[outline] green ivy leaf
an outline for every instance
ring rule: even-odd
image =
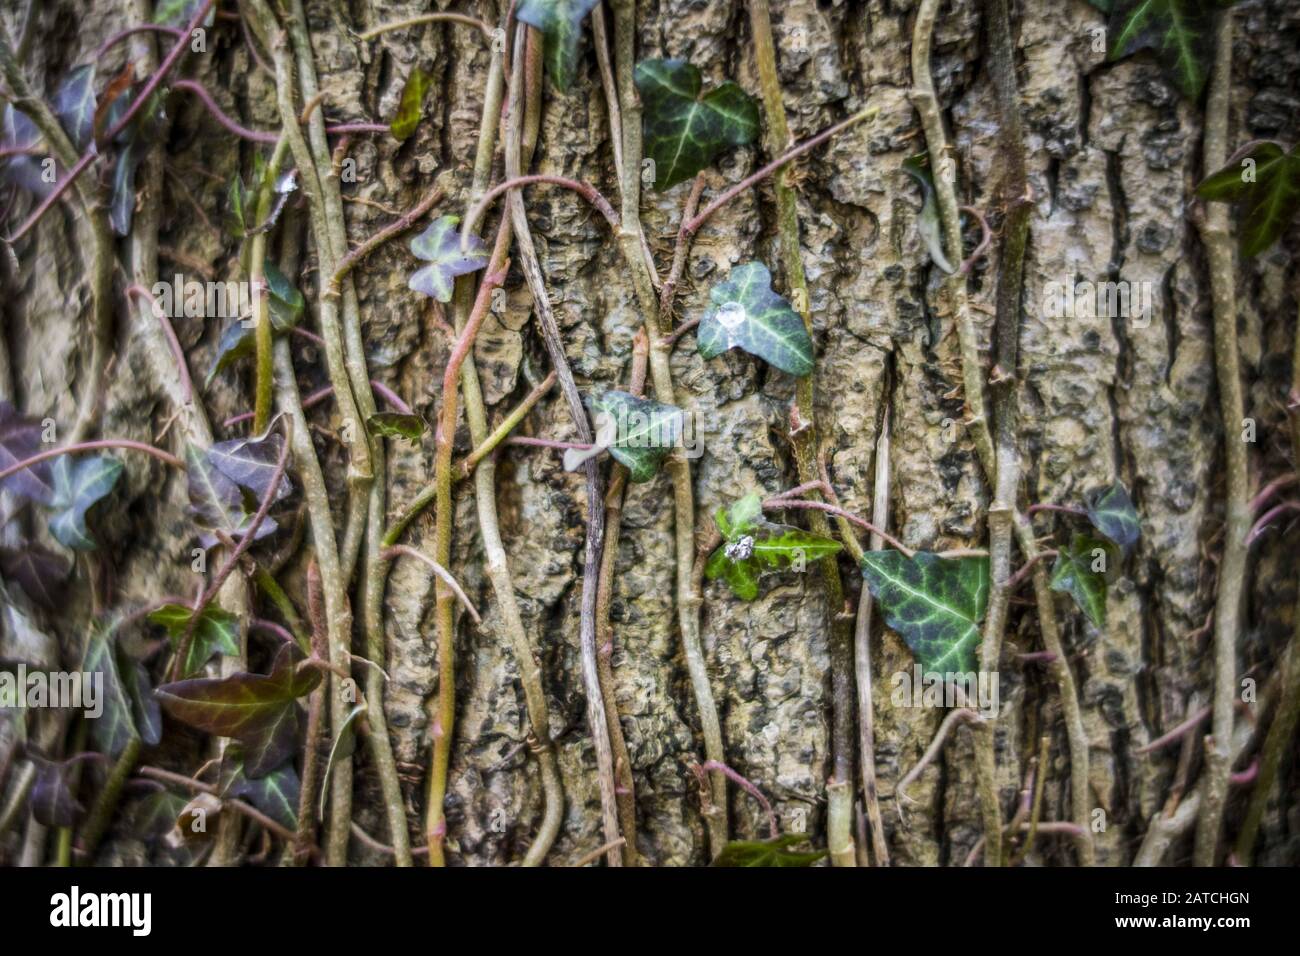
[[[193,16],[202,0],[158,0],[154,7],[152,23],[178,27],[184,27]],[[205,18],[204,25],[211,26],[215,18],[215,5]]]
[[[757,137],[759,129],[758,111],[754,100],[732,81],[725,82],[701,97],[702,80],[699,70],[684,59],[651,59],[637,63],[634,78],[644,106],[643,133],[646,154],[655,162],[655,189],[662,191],[691,178],[710,164],[725,148],[749,144]]]
[[[714,867],[809,867],[828,855],[826,850],[796,851],[789,848],[809,842],[806,834],[787,834],[765,841],[729,841],[710,865]]]
[[[49,523],[51,533],[62,545],[75,550],[95,551],[96,543],[90,536],[85,522],[86,514],[93,505],[110,493],[122,472],[123,466],[120,460],[109,456],[87,456],[72,460],[71,456],[63,455],[53,460],[53,473],[55,491]]]
[[[459,216],[447,215],[435,220],[419,235],[410,241],[412,254],[430,263],[410,276],[409,288],[445,303],[450,301],[455,277],[484,269],[490,258],[481,237],[470,235],[466,251],[461,251],[461,234],[456,228],[460,221]]]
[[[726,281],[714,285],[710,292],[712,306],[702,320],[697,333],[697,348],[702,357],[710,359],[734,347],[739,347],[787,373],[800,377],[810,374],[814,369],[813,343],[803,321],[786,300],[771,289],[771,273],[762,262],[750,262],[734,268]]]
[[[182,677],[189,677],[198,672],[217,654],[234,656],[240,653],[240,626],[237,616],[209,603],[195,623],[193,634],[181,672]],[[148,614],[148,621],[165,627],[174,648],[179,648],[193,616],[193,609],[180,604],[167,604]]]
[[[206,732],[239,740],[245,747],[245,769],[248,777],[256,779],[267,775],[291,756],[295,748],[300,722],[297,698],[309,693],[320,683],[321,675],[316,669],[297,670],[296,665],[302,653],[292,644],[284,644],[276,655],[270,674],[264,675],[241,672],[225,678],[195,678],[162,685],[156,692],[165,710],[175,719]]]
[[[941,270],[950,275],[957,271],[946,256],[935,188],[929,164],[928,154],[923,153],[908,158],[902,165],[902,170],[916,181],[922,192],[923,202],[917,225],[918,231],[934,264]]]
[[[1287,153],[1277,143],[1265,142],[1254,146],[1235,164],[1226,166],[1212,174],[1197,187],[1196,194],[1205,200],[1236,203],[1240,214],[1239,239],[1242,256],[1256,256],[1273,245],[1300,211],[1300,144]]]
[[[423,104],[432,81],[432,77],[417,65],[411,71],[404,86],[395,115],[390,124],[392,135],[400,142],[409,138],[415,133],[422,115]]]
[[[367,425],[373,436],[417,442],[428,428],[425,421],[420,415],[392,412],[378,412],[367,418]]]
[[[299,319],[305,307],[304,297],[289,279],[272,263],[268,261],[264,265],[264,277],[269,294],[268,311],[272,323],[273,331],[282,333],[297,325]]]
[[[51,100],[51,105],[62,126],[78,152],[84,152],[93,140],[93,131],[96,108],[96,96],[94,88],[97,67],[93,64],[84,64],[75,67],[68,73],[56,90]]]
[[[102,674],[102,714],[97,718],[89,721],[91,739],[102,752],[112,757],[117,757],[131,741],[139,738],[133,715],[133,707],[120,675],[115,652],[116,635],[120,622],[117,618],[104,618],[93,621],[82,670],[91,674]]]
[[[862,557],[862,573],[872,594],[881,606],[886,623],[904,639],[925,672],[966,673],[976,669],[976,650],[981,641],[980,622],[985,612],[989,591],[989,560],[985,557],[944,559],[931,552],[918,552],[912,559],[897,550],[869,551]]]
[[[556,88],[563,93],[568,91],[576,74],[582,35],[582,22],[600,0],[521,0],[516,7],[516,19],[541,31],[544,36],[543,52],[546,70]]]
[[[151,842],[159,839],[171,831],[176,825],[178,819],[189,802],[187,798],[171,791],[160,789],[147,794],[131,805],[128,817],[131,831],[144,840]]]
[[[227,232],[233,239],[240,240],[245,237],[247,230],[247,216],[252,213],[251,198],[244,184],[242,177],[236,173],[232,178],[227,191],[227,199],[223,222]]]
[[[21,415],[13,405],[0,399],[0,469],[6,469],[33,456],[42,449],[44,428],[40,421]],[[47,460],[27,467],[1,480],[0,488],[21,497],[47,505],[53,501],[55,494],[51,463]]]
[[[682,413],[679,408],[647,399],[639,398],[625,392],[612,390],[590,400],[597,431],[597,445],[607,447],[612,457],[628,469],[630,482],[639,483],[652,479],[665,459],[682,440]]]
[[[296,831],[298,823],[298,809],[301,787],[299,778],[291,759],[262,777],[250,778],[245,770],[245,752],[239,744],[231,744],[223,755],[218,787],[222,799],[243,799],[290,830]]]
[[[1116,573],[1120,562],[1119,550],[1110,541],[1087,534],[1075,532],[1069,545],[1059,551],[1053,570],[1050,585],[1052,590],[1069,594],[1095,627],[1102,630],[1105,626],[1107,587],[1108,580]]]
[[[1111,43],[1108,59],[1114,61],[1144,49],[1153,50],[1162,68],[1183,94],[1193,100],[1198,99],[1206,81],[1214,55],[1214,22],[1217,0],[1113,0],[1108,26]]]
[[[838,541],[797,528],[765,521],[761,513],[761,500],[757,494],[751,494],[716,512],[715,521],[724,536],[724,543],[712,553],[705,566],[705,577],[710,580],[723,579],[737,598],[746,601],[754,600],[758,595],[758,579],[763,573],[794,568],[802,570],[810,564],[838,553],[842,547]]]
[[[283,273],[268,261],[264,268],[264,277],[268,294],[267,312],[271,322],[273,337],[278,337],[297,325],[305,306],[305,300],[301,293]],[[205,380],[205,386],[209,385],[216,375],[239,360],[255,355],[255,324],[243,318],[235,318],[222,332],[214,362]]]
[[[1116,544],[1126,555],[1139,538],[1140,530],[1138,516],[1126,488],[1122,483],[1117,482],[1107,487],[1097,490],[1086,496],[1085,505],[1089,520],[1097,530]]]

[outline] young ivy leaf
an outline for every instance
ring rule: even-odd
[[[712,306],[702,320],[697,333],[697,348],[702,357],[710,359],[736,346],[763,359],[771,365],[797,377],[808,376],[814,369],[813,343],[802,319],[783,298],[772,290],[770,271],[761,262],[750,262],[734,268],[726,281],[716,284],[710,291]]]
[[[634,80],[644,106],[643,135],[647,155],[654,161],[655,188],[661,192],[691,178],[710,164],[717,155],[729,147],[745,145],[755,139],[759,130],[758,110],[754,100],[734,82],[725,82],[701,97],[701,76],[698,69],[683,59],[650,59],[636,64]]]
[[[470,236],[466,251],[461,252],[461,236],[456,227],[460,221],[459,216],[447,215],[435,220],[419,235],[410,241],[412,254],[430,263],[410,276],[409,288],[445,303],[450,301],[453,289],[453,280],[458,276],[484,269],[490,258],[483,240],[477,236]]]
[[[13,405],[0,399],[0,469],[6,469],[31,457],[42,449],[43,427],[41,421],[21,415]],[[53,501],[54,491],[51,463],[47,460],[27,467],[1,480],[0,488],[23,498],[47,505]]]
[[[790,848],[809,842],[806,834],[787,834],[765,841],[732,841],[727,843],[709,866],[714,867],[809,867],[828,855],[826,850],[796,851]]]
[[[411,70],[404,86],[394,118],[390,124],[390,129],[395,139],[400,142],[409,138],[415,133],[421,118],[424,101],[433,77],[417,66]]]
[[[299,777],[291,759],[260,778],[251,778],[246,774],[244,750],[239,744],[231,744],[223,754],[218,787],[222,799],[243,799],[290,830],[296,830],[298,822],[298,808],[301,786]]]
[[[1282,234],[1300,210],[1300,144],[1287,153],[1276,143],[1265,142],[1254,145],[1237,163],[1226,166],[1212,174],[1196,188],[1196,195],[1205,200],[1234,203],[1239,208],[1239,240],[1242,256],[1252,257],[1268,249]]]
[[[516,9],[516,19],[541,31],[544,36],[543,52],[546,70],[556,88],[561,92],[568,92],[577,71],[577,64],[582,36],[582,22],[600,0],[520,0]]]
[[[1207,79],[1214,54],[1214,24],[1216,9],[1233,5],[1231,0],[1112,0],[1107,32],[1112,39],[1108,59],[1114,61],[1144,49],[1152,49],[1164,71],[1184,95],[1194,100],[1199,97]]]
[[[716,513],[715,520],[724,537],[724,543],[712,553],[705,566],[705,575],[709,580],[724,579],[737,599],[752,601],[759,595],[758,579],[766,571],[794,568],[801,571],[812,563],[835,554],[842,550],[839,542],[801,529],[769,522],[762,517],[761,500],[755,492]]]
[[[1126,555],[1138,539],[1140,532],[1138,516],[1126,488],[1122,483],[1117,482],[1109,486],[1095,491],[1085,497],[1085,507],[1089,520],[1098,531],[1116,544]]]
[[[182,662],[182,677],[189,677],[198,672],[215,654],[239,655],[240,625],[236,616],[209,603],[194,625],[193,635],[188,650],[186,660]],[[174,647],[178,648],[183,640],[193,616],[193,609],[179,604],[166,604],[150,613],[147,620],[165,628]]]
[[[980,622],[985,612],[989,591],[989,560],[985,557],[944,559],[931,552],[919,552],[911,558],[896,550],[869,551],[862,557],[862,574],[872,594],[881,606],[886,624],[902,637],[925,672],[964,673],[975,670],[977,648],[981,642]]]
[[[946,274],[952,275],[956,270],[946,256],[936,194],[927,154],[922,153],[911,157],[904,161],[901,168],[908,175],[916,181],[922,192],[923,202],[917,225],[918,231],[935,265]]]
[[[237,172],[232,178],[227,191],[227,200],[223,222],[227,232],[233,239],[241,240],[245,237],[248,227],[246,219],[252,212],[250,195],[244,184],[242,177]]]
[[[1069,594],[1095,627],[1101,629],[1105,628],[1107,584],[1117,571],[1120,559],[1118,549],[1110,541],[1087,534],[1075,532],[1072,536],[1069,546],[1060,550],[1053,569],[1050,585],[1052,590]]]
[[[392,412],[378,412],[367,418],[367,426],[373,435],[393,439],[402,439],[408,441],[418,441],[427,429],[426,421],[420,415]]]
[[[135,178],[141,155],[141,149],[137,140],[133,138],[120,147],[114,163],[109,213],[109,222],[114,233],[121,238],[130,234],[136,200],[135,191]]]
[[[108,456],[87,456],[74,460],[66,454],[54,459],[53,470],[55,494],[51,504],[53,511],[49,519],[50,532],[62,545],[75,550],[95,551],[96,543],[90,536],[85,523],[86,514],[93,505],[111,492],[123,469],[120,459]]]
[[[225,678],[195,678],[162,685],[155,691],[167,713],[180,721],[205,732],[238,740],[244,745],[245,773],[252,779],[263,778],[290,757],[295,749],[300,723],[297,698],[309,693],[320,683],[321,675],[316,669],[298,670],[296,666],[301,654],[294,644],[284,644],[277,654],[268,675],[240,672]]]
[[[589,400],[594,415],[597,433],[597,445],[607,447],[612,457],[628,469],[630,482],[638,483],[649,481],[658,471],[663,461],[682,440],[683,413],[676,407],[637,397],[623,391],[611,390]]]
[[[119,650],[119,677],[130,704],[133,721],[144,744],[148,746],[155,746],[160,742],[162,733],[162,721],[160,705],[153,693],[153,686],[147,670],[140,661],[127,657]]]
[[[97,67],[93,64],[83,64],[73,68],[62,81],[52,97],[51,104],[62,126],[78,152],[84,152],[93,140],[93,129],[96,110],[96,98],[94,88]]]
[[[182,27],[187,24],[194,14],[202,0],[158,0],[154,8],[152,23],[177,27]],[[204,26],[211,26],[214,22],[216,10],[214,6],[205,19]]]
[[[212,466],[237,485],[251,492],[259,502],[268,495],[284,445],[284,437],[276,431],[263,436],[229,440],[216,443],[207,450],[207,457]],[[282,474],[275,492],[274,501],[282,501],[292,493],[292,484],[287,475]]]
[[[116,634],[120,622],[116,619],[101,619],[93,622],[82,669],[86,673],[102,675],[102,714],[96,719],[89,721],[91,739],[101,751],[111,757],[117,757],[131,741],[140,737],[135,724],[133,706],[120,675],[116,653]]]

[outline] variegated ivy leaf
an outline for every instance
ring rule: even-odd
[[[415,132],[421,119],[423,104],[433,77],[416,65],[411,71],[404,86],[395,115],[390,124],[392,135],[400,142],[410,138]]]
[[[465,252],[461,248],[461,234],[456,228],[460,221],[459,216],[447,215],[435,220],[419,235],[410,241],[412,254],[430,263],[410,276],[409,286],[412,290],[428,295],[443,303],[451,300],[455,277],[483,269],[488,265],[489,257],[485,244],[479,236],[470,235]]]
[[[209,603],[193,625],[193,633],[185,659],[181,665],[181,677],[189,677],[198,672],[216,654],[239,655],[240,624],[236,616]],[[190,626],[194,609],[178,604],[166,604],[150,613],[148,620],[165,628],[174,648],[179,648]]]
[[[813,343],[803,321],[786,300],[772,290],[770,271],[761,262],[750,262],[734,268],[726,281],[716,284],[710,291],[712,306],[702,320],[697,333],[697,348],[702,357],[710,359],[734,347],[739,347],[787,373],[800,377],[810,374],[814,369]]]
[[[987,557],[942,558],[931,552],[918,552],[911,559],[898,550],[869,551],[862,557],[862,574],[873,596],[880,605],[886,624],[903,638],[926,673],[966,673],[975,670],[977,649],[981,641],[980,623],[986,610],[989,591],[989,562]]]
[[[1145,49],[1153,50],[1162,68],[1183,94],[1193,100],[1199,97],[1208,77],[1215,50],[1214,29],[1216,10],[1231,6],[1235,0],[1112,0],[1108,29],[1111,40],[1108,58],[1113,61]]]
[[[102,675],[102,713],[95,719],[89,721],[91,738],[100,751],[111,757],[117,757],[131,741],[139,738],[133,715],[134,708],[121,678],[116,655],[116,635],[120,620],[114,618],[97,620],[92,623],[82,670],[93,675]]]
[[[1267,250],[1282,234],[1300,211],[1300,144],[1287,153],[1275,142],[1264,142],[1255,145],[1238,160],[1213,173],[1197,187],[1196,194],[1205,200],[1235,203],[1239,211],[1239,241],[1242,255],[1250,257]]]
[[[828,855],[826,850],[797,851],[790,848],[809,842],[806,834],[787,834],[765,841],[732,841],[727,843],[709,866],[716,867],[809,867]]]
[[[367,418],[367,425],[372,434],[381,437],[417,442],[427,429],[426,421],[419,415],[394,412],[378,412]]]
[[[682,445],[683,415],[679,408],[647,399],[638,398],[626,392],[611,390],[591,399],[590,404],[594,415],[597,434],[596,446],[607,448],[613,458],[628,469],[630,482],[638,483],[651,480],[673,448]]]
[[[582,22],[600,0],[520,0],[516,9],[517,19],[541,31],[544,36],[544,60],[547,72],[556,88],[562,92],[567,92],[576,74],[582,35]]]
[[[296,830],[301,787],[300,779],[291,759],[261,778],[250,778],[245,769],[245,756],[243,747],[237,743],[227,747],[222,759],[218,787],[222,799],[243,799],[290,830]]]
[[[313,668],[299,670],[296,666],[302,655],[294,644],[285,643],[277,654],[269,674],[263,675],[242,672],[223,678],[195,678],[162,685],[155,691],[165,710],[175,719],[206,732],[239,740],[244,746],[245,773],[252,779],[267,776],[293,754],[301,724],[297,699],[309,693],[320,683],[321,673]]]
[[[89,533],[85,523],[86,514],[93,505],[111,492],[122,471],[122,461],[109,456],[87,456],[74,460],[67,454],[55,459],[52,467],[55,491],[49,523],[51,533],[64,546],[77,550],[95,550],[96,544]]]
[[[705,576],[710,580],[723,579],[737,598],[747,601],[754,600],[759,594],[758,580],[763,573],[791,568],[801,571],[823,558],[835,555],[842,549],[839,542],[798,528],[769,522],[762,517],[761,500],[755,492],[716,513],[715,520],[724,537],[724,543],[712,553],[705,566]]]
[[[1110,486],[1095,491],[1086,496],[1085,507],[1090,521],[1097,530],[1116,544],[1126,555],[1139,538],[1140,530],[1138,516],[1126,488],[1122,483],[1117,482]]]
[[[1088,534],[1075,532],[1072,536],[1069,546],[1060,549],[1053,570],[1050,585],[1052,590],[1069,594],[1095,627],[1100,629],[1105,627],[1107,585],[1117,572],[1120,559],[1119,550],[1110,541]]]
[[[83,64],[73,68],[62,81],[52,97],[51,104],[64,130],[78,151],[82,152],[92,143],[96,101],[95,89],[96,69],[95,64]]]
[[[917,225],[918,231],[934,264],[944,272],[950,275],[956,271],[946,255],[937,199],[928,156],[923,153],[908,158],[902,165],[902,170],[916,181],[922,192],[923,202]]]
[[[727,81],[700,97],[702,82],[699,70],[687,61],[678,59],[652,59],[637,63],[634,81],[643,101],[643,136],[646,154],[654,161],[655,189],[662,191],[691,178],[705,168],[725,149],[750,143],[757,137],[759,129],[758,111],[754,100],[735,83]]]

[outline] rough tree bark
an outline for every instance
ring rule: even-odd
[[[1104,18],[1084,0],[1024,0],[1011,4],[1032,200],[1020,345],[1022,462],[1029,500],[1071,502],[1114,479],[1126,482],[1142,519],[1142,536],[1099,632],[1058,604],[1090,742],[1090,787],[1105,826],[1093,835],[1099,864],[1128,864],[1173,783],[1179,748],[1136,753],[1208,700],[1213,679],[1205,619],[1214,599],[1223,470],[1206,265],[1187,197],[1200,176],[1201,110],[1178,95],[1147,54],[1108,65],[1092,41]],[[881,401],[892,405],[890,528],[912,548],[984,547],[990,493],[964,429],[957,342],[916,224],[919,200],[899,164],[924,146],[909,94],[912,0],[786,0],[771,5],[780,79],[793,139],[802,139],[869,105],[880,112],[800,162],[794,175],[818,360],[818,410],[833,486],[847,509],[870,516]],[[430,104],[413,139],[355,138],[356,182],[343,184],[350,236],[361,240],[443,182],[443,213],[465,209],[491,50],[473,31],[436,24],[358,41],[366,27],[430,10],[428,2],[307,2],[327,121],[385,121],[414,66],[433,70]],[[828,620],[817,575],[774,577],[756,602],[737,603],[722,586],[705,588],[701,630],[730,764],[769,796],[783,831],[805,831],[824,847],[826,783],[831,772]],[[707,844],[692,765],[705,757],[675,624],[672,492],[668,474],[628,488],[615,574],[613,676],[637,797],[641,855],[653,865],[704,864]],[[583,482],[548,451],[511,446],[495,466],[500,524],[527,634],[539,656],[566,802],[551,864],[575,861],[604,843],[578,646],[585,503]],[[485,617],[457,628],[458,712],[447,805],[449,861],[459,866],[518,862],[542,817],[543,792],[514,654],[485,572],[471,481],[456,487],[455,573]],[[31,415],[72,422],[88,365],[88,274],[66,204],[0,260],[7,377],[0,391]],[[893,788],[929,744],[943,712],[890,706],[892,676],[913,666],[902,640],[876,622],[872,635],[877,783],[894,865],[962,864],[982,832],[970,729],[960,729],[898,807]],[[606,224],[572,193],[533,185],[526,208],[578,385],[621,388],[642,321],[626,267]],[[771,494],[797,482],[788,432],[793,380],[736,351],[709,362],[679,347],[672,362],[679,399],[697,413],[706,454],[693,463],[698,523],[751,487]],[[225,135],[193,97],[173,94],[161,189],[138,200],[159,206],[161,275],[237,279],[234,251],[219,229],[227,182],[260,148]],[[1256,483],[1291,469],[1286,413],[1296,289],[1296,230],[1273,251],[1239,266],[1239,323],[1247,414],[1257,418]],[[433,577],[418,561],[395,562],[387,591],[387,718],[417,847],[437,680]],[[953,0],[942,7],[934,42],[934,79],[960,169],[960,199],[1002,226],[997,111],[981,2]],[[121,506],[109,513],[102,534],[113,593],[139,601],[192,592],[184,478],[147,458],[126,457]],[[433,421],[449,342],[405,284],[412,260],[400,241],[384,247],[354,273],[372,374]],[[1008,820],[1042,734],[1051,735],[1042,818],[1071,819],[1068,753],[1055,685],[1042,666],[1015,657],[1041,648],[1030,604],[1014,601],[1004,644],[996,778]],[[1300,139],[1300,9],[1285,0],[1258,0],[1237,12],[1231,141]],[[712,83],[729,77],[759,95],[744,4],[664,0],[639,6],[638,56],[687,56]],[[547,87],[534,171],[579,178],[618,195],[608,124],[589,27],[576,85],[566,96]],[[682,320],[701,314],[711,280],[751,257],[767,262],[785,289],[770,184],[726,206],[697,235],[677,305]],[[550,370],[517,263],[475,349],[487,412],[498,420]],[[117,308],[102,433],[153,442],[174,410],[146,355],[148,312]],[[1273,666],[1293,627],[1295,537],[1273,532],[1253,550],[1238,667]],[[43,90],[131,19],[132,2],[41,1],[25,72]],[[236,23],[220,21],[189,65],[226,112],[251,129],[278,130],[274,79],[256,66]],[[1045,286],[1077,279],[1149,281],[1160,291],[1150,323],[1044,315]],[[1291,748],[1260,830],[1256,863],[1300,863],[1300,771]],[[433,435],[417,445],[391,442],[387,499],[393,515],[431,480]],[[652,251],[665,264],[688,185],[643,197],[642,220]],[[355,817],[369,833],[384,834],[387,819],[368,751],[355,754]],[[214,427],[250,405],[252,365],[203,391]],[[219,322],[181,318],[176,330],[198,382],[212,361]],[[991,342],[997,256],[977,263],[968,288],[983,344]],[[554,389],[527,420],[526,434],[573,440],[564,398]],[[759,143],[729,152],[705,177],[713,193],[771,158]],[[42,627],[71,648],[90,613],[83,586]],[[763,808],[733,789],[732,836],[766,836]],[[1032,852],[1037,862],[1074,863],[1069,838],[1040,834]],[[316,436],[331,488],[345,487],[343,451]],[[142,860],[144,845],[110,830],[104,859]],[[320,358],[296,363],[304,395],[326,384]],[[478,0],[446,6],[497,22],[497,5]],[[432,513],[418,519],[407,540],[432,548]],[[842,561],[848,606],[856,607],[862,577]],[[15,860],[23,826],[0,838],[0,858]],[[1230,796],[1225,841],[1235,833],[1245,801]],[[100,70],[117,74],[130,46],[107,53]],[[0,718],[0,766],[14,729]],[[5,0],[3,21],[12,23],[26,3]],[[1190,861],[1189,837],[1164,862]],[[383,860],[354,840],[354,860]],[[294,563],[288,578],[301,587],[306,564]],[[471,450],[463,420],[455,454]]]

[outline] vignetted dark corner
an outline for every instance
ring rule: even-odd
[[[0,314],[0,863],[10,866],[1070,867],[1300,864],[1300,588],[1295,571],[1300,511],[1300,7],[1288,0],[404,0],[0,0]],[[66,924],[107,901],[72,883],[62,889]]]

